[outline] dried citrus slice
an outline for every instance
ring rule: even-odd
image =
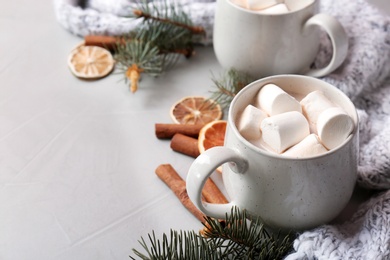
[[[202,128],[199,133],[198,140],[198,148],[200,153],[202,153],[206,150],[216,146],[223,146],[224,144],[225,135],[227,123],[227,121],[223,120],[217,120],[209,123],[202,127]]]
[[[174,122],[180,124],[206,124],[212,121],[222,119],[222,110],[219,104],[213,100],[198,96],[190,96],[184,98],[180,100],[172,106],[171,111],[171,116]]]
[[[68,60],[68,65],[73,74],[78,77],[88,79],[94,79],[103,77],[109,74],[113,70],[115,62],[111,53],[107,50],[101,47],[95,46],[88,46],[80,45],[73,50],[70,54]]]

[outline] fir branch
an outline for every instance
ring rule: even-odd
[[[169,23],[175,26],[181,27],[189,31],[194,34],[204,34],[205,32],[204,28],[199,26],[192,26],[188,24],[183,23],[178,21],[174,21],[166,18],[162,18],[153,16],[149,13],[145,13],[144,11],[137,9],[133,11],[136,17],[141,18],[147,19],[151,19],[164,23]]]
[[[204,34],[204,29],[200,27],[193,26],[192,22],[188,15],[184,12],[181,5],[173,2],[169,3],[166,1],[159,2],[141,1],[141,2],[137,9],[133,11],[136,17],[142,17],[146,20],[153,20],[158,21],[163,23],[172,24],[178,27],[182,27],[190,31],[195,34]]]
[[[221,221],[208,217],[206,221],[203,235],[195,233],[194,231],[177,231],[171,230],[169,237],[164,234],[162,240],[157,239],[154,231],[149,237],[149,245],[143,238],[139,241],[145,252],[144,254],[133,248],[134,254],[141,259],[145,260],[156,259],[161,259],[192,260],[205,259],[203,260],[220,259],[281,259],[291,250],[292,244],[292,238],[289,233],[282,238],[281,234],[270,234],[265,228],[259,219],[252,219],[247,215],[245,211],[240,212],[237,208],[233,207],[230,216],[226,216],[226,220]],[[130,256],[131,260],[137,258]]]
[[[226,72],[218,79],[213,75],[212,80],[214,84],[214,88],[211,92],[211,98],[218,102],[224,109],[228,108],[231,102],[237,93],[248,84],[254,80],[250,76],[234,69],[231,69]]]
[[[193,45],[194,39],[193,40],[195,34],[205,34],[203,27],[193,26],[192,22],[188,15],[182,9],[181,5],[171,3],[170,5],[167,2],[151,3],[144,2],[139,5],[139,9],[133,11],[139,17],[145,18],[143,24],[145,29],[153,28],[156,24],[160,25],[159,29],[160,35],[159,42],[161,50],[168,50],[172,51],[172,48],[177,49],[187,49]]]
[[[285,235],[283,239],[280,242],[281,235],[280,233],[274,234],[270,234],[266,229],[259,218],[251,219],[245,211],[240,212],[237,208],[233,208],[230,217],[227,217],[226,221],[216,221],[208,217],[205,226],[206,227],[204,235],[209,238],[223,241],[224,243],[229,242],[225,247],[224,256],[227,260],[232,258],[236,259],[280,259],[288,253],[291,249],[292,240],[289,234]]]
[[[124,73],[125,77],[125,82],[130,81],[130,89],[133,93],[137,91],[138,87],[138,83],[140,79],[142,72],[147,73],[153,76],[158,76],[163,72],[164,68],[165,60],[166,56],[160,55],[158,47],[151,42],[140,39],[133,39],[125,41],[125,44],[117,44],[115,53],[116,53],[114,57],[118,64],[118,69]]]
[[[193,54],[193,36],[195,32],[199,33],[198,28],[194,27],[185,12],[177,5],[171,5],[164,3],[158,6],[153,3],[143,2],[135,12],[136,15],[144,18],[142,25],[128,35],[121,38],[116,45],[115,52],[115,58],[119,65],[119,70],[126,75],[125,80],[130,82],[130,88],[133,93],[138,89],[138,82],[143,72],[152,76],[157,76],[176,64],[180,56],[183,55],[188,58]]]

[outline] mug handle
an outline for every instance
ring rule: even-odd
[[[220,219],[224,219],[231,211],[231,208],[236,205],[234,201],[226,204],[213,204],[202,201],[202,190],[206,181],[217,168],[224,163],[228,162],[230,163],[230,167],[235,173],[240,174],[244,173],[247,168],[247,161],[236,150],[222,146],[214,147],[207,150],[197,157],[190,167],[186,180],[186,187],[188,195],[190,199],[198,209],[208,216]]]
[[[332,72],[336,69],[342,64],[346,57],[348,52],[348,37],[342,25],[335,18],[331,16],[326,14],[321,13],[315,15],[308,19],[304,25],[303,30],[307,30],[312,26],[320,26],[329,36],[332,44],[333,50],[333,54],[331,60],[329,64],[323,68],[309,70],[305,74],[309,76],[316,77],[321,77],[326,75]]]

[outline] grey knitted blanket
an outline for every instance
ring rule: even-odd
[[[363,0],[340,0],[336,1],[322,0],[321,5],[321,11],[335,16],[344,26],[349,37],[350,48],[347,58],[343,65],[338,70],[322,79],[336,86],[349,96],[358,109],[360,120],[360,158],[358,168],[358,185],[366,189],[378,191],[360,206],[350,219],[340,224],[321,226],[315,229],[300,233],[294,241],[294,251],[285,259],[390,259],[390,191],[386,191],[390,188],[390,17],[382,14]],[[68,30],[76,35],[99,34],[119,35],[134,29],[140,22],[136,19],[123,17],[130,14],[132,10],[132,4],[130,0],[92,0],[85,2],[83,8],[74,0],[54,0],[55,11],[58,21]],[[206,30],[206,35],[200,44],[211,44],[215,4],[213,0],[178,0],[187,12],[195,25],[203,26]],[[321,50],[315,63],[317,67],[325,63],[331,55],[331,46],[327,38],[323,37]]]

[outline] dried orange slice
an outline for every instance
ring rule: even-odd
[[[88,79],[94,79],[103,77],[109,74],[113,70],[115,62],[111,53],[107,50],[101,47],[95,46],[88,46],[80,45],[73,50],[70,54],[68,60],[68,65],[73,74],[78,77]]]
[[[223,120],[217,120],[209,123],[202,127],[202,128],[199,133],[198,140],[198,148],[200,153],[202,153],[206,150],[216,146],[223,146],[224,144],[225,135],[227,123],[227,121]]]
[[[175,123],[182,124],[206,124],[212,121],[222,119],[222,110],[219,104],[213,100],[198,96],[190,96],[184,98],[180,100],[172,106],[170,113],[172,118]]]

